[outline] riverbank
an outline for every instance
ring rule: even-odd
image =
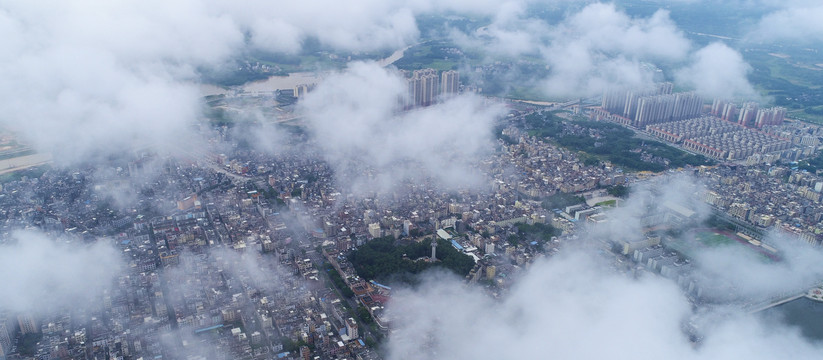
[[[237,93],[272,92],[281,89],[293,89],[295,86],[305,84],[316,84],[322,81],[327,72],[294,72],[285,76],[279,75],[271,76],[266,79],[246,83],[242,85],[229,87],[222,87],[211,84],[199,84],[200,91],[203,96],[226,95]],[[387,57],[376,61],[380,66],[385,67],[390,65],[403,58],[406,50],[410,49],[414,45],[410,45],[397,50]]]
[[[52,158],[51,154],[33,154],[24,156],[0,160],[0,175],[17,171],[26,169],[37,166],[48,164],[52,162]]]

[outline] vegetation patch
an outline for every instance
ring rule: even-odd
[[[694,166],[708,165],[713,162],[701,155],[694,155],[657,141],[636,138],[633,131],[616,124],[583,120],[566,120],[550,112],[529,114],[526,118],[525,125],[529,135],[551,139],[560,146],[581,153],[581,158],[585,165],[593,166],[598,164],[597,159],[610,162],[615,165],[634,171],[646,171],[659,172],[671,168],[676,168],[688,165]]]
[[[608,207],[615,207],[616,205],[617,200],[611,199],[613,200],[608,200],[596,203],[595,205],[597,206]]]
[[[467,275],[474,265],[473,258],[455,249],[450,242],[439,239],[436,251],[437,262],[432,263],[423,259],[431,254],[431,243],[429,239],[418,242],[403,244],[398,243],[391,236],[373,239],[350,253],[349,258],[359,276],[365,279],[381,281],[392,280],[411,283],[415,281],[410,275],[418,274],[432,267],[443,267],[461,276]]]
[[[823,152],[819,152],[816,157],[798,162],[798,167],[799,169],[808,171],[815,174],[819,170],[823,170]]]
[[[568,193],[558,192],[544,199],[541,204],[543,208],[549,210],[558,209],[562,209],[568,206],[584,203],[586,199],[581,196],[573,194]]]
[[[536,223],[532,225],[522,223],[515,224],[516,232],[508,237],[507,241],[512,245],[527,244],[527,243],[536,242],[541,245],[551,240],[553,236],[560,235],[560,231],[549,224]]]

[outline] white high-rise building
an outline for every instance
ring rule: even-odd
[[[440,80],[437,74],[437,71],[433,69],[424,69],[420,70],[415,70],[410,77],[406,79],[408,88],[408,93],[409,97],[406,105],[407,107],[416,106],[428,106],[434,103],[437,97],[440,93]]]
[[[689,92],[643,97],[638,100],[637,112],[632,125],[639,128],[644,128],[646,125],[687,119],[699,116],[702,106],[702,99],[694,93]]]
[[[484,250],[486,254],[494,254],[495,252],[495,245],[493,242],[489,241],[485,244],[485,248]]]
[[[37,322],[34,317],[29,314],[22,314],[18,316],[18,321],[20,329],[22,335],[29,334],[38,333],[40,330],[38,326]]]
[[[12,344],[12,337],[14,329],[11,322],[9,322],[5,314],[0,314],[0,359],[5,359],[8,354],[11,350]]]
[[[382,233],[381,228],[379,223],[370,223],[368,227],[369,234],[374,238],[382,237]]]
[[[758,128],[768,125],[778,125],[782,124],[786,113],[786,109],[782,107],[774,107],[767,109],[758,109],[755,119],[754,126]]]
[[[722,112],[720,116],[722,120],[734,122],[736,120],[737,114],[737,107],[735,104],[729,103],[724,105]]]
[[[350,339],[356,339],[359,337],[357,324],[355,320],[352,318],[348,318],[346,321],[346,330],[347,334]]]
[[[603,94],[601,107],[605,110],[618,115],[631,119],[635,119],[638,110],[639,100],[645,97],[671,94],[674,86],[671,82],[655,83],[654,86],[641,89],[630,90],[626,89],[612,89],[608,90]]]
[[[757,116],[758,108],[758,104],[754,102],[748,102],[743,105],[739,112],[738,121],[737,119],[738,124],[748,127],[752,126]]]
[[[408,236],[410,235],[411,221],[410,221],[406,219],[406,220],[403,221],[403,235]]]
[[[458,93],[459,89],[459,72],[452,70],[442,72],[441,77],[441,93],[444,95],[454,95]]]

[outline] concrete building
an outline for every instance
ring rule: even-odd
[[[6,359],[6,357],[11,350],[12,344],[12,337],[14,329],[12,323],[8,319],[5,314],[0,314],[0,359]]]
[[[738,116],[737,123],[743,126],[750,127],[752,126],[757,116],[758,108],[758,104],[754,102],[749,102],[743,104]]]
[[[642,249],[655,246],[660,244],[661,240],[660,236],[647,236],[643,239],[625,240],[621,242],[622,248],[622,254],[627,255],[634,254],[636,250]]]
[[[716,159],[727,160],[741,160],[756,155],[762,155],[784,151],[792,147],[791,143],[771,134],[747,128],[737,124],[721,120],[712,116],[703,117],[651,125],[646,126],[646,131],[666,141],[674,143],[682,143],[684,148]]]
[[[412,222],[407,219],[406,218],[403,222],[403,235],[405,236],[409,236],[410,234],[410,230],[412,226]]]
[[[486,267],[486,278],[490,280],[494,279],[496,275],[496,268],[494,265],[490,265]]]
[[[637,112],[633,119],[632,125],[639,128],[645,127],[646,125],[664,122],[681,120],[695,117],[699,115],[702,108],[702,99],[695,94],[691,93],[682,93],[651,96],[639,98]]]
[[[18,316],[18,321],[20,329],[21,334],[23,335],[37,333],[40,331],[39,327],[36,321],[32,315],[28,314],[22,314]]]
[[[755,119],[754,126],[758,128],[761,128],[768,125],[778,125],[782,124],[786,113],[786,109],[782,107],[774,107],[767,109],[758,109]]]
[[[655,84],[652,88],[636,90],[618,89],[613,89],[605,92],[602,98],[602,109],[614,114],[631,119],[633,119],[636,115],[640,98],[651,96],[671,94],[673,89],[673,84],[669,82]]]
[[[727,104],[725,104],[723,109],[722,112],[719,117],[723,120],[728,121],[734,121],[738,115],[738,110],[736,105],[731,103]]]
[[[717,98],[713,100],[712,107],[711,106],[710,114],[714,116],[719,117],[722,115],[724,109],[727,102],[726,100],[718,99]]]
[[[495,252],[495,245],[493,242],[489,241],[485,244],[484,251],[487,254],[494,254]]]
[[[416,70],[412,73],[411,77],[407,78],[408,93],[409,97],[407,103],[407,107],[420,106],[428,106],[434,103],[437,97],[440,93],[440,89],[439,78],[435,69],[423,69],[421,70]]]
[[[359,337],[357,324],[355,320],[352,318],[348,318],[345,323],[346,323],[346,331],[349,338],[353,340],[358,338]]]
[[[294,96],[298,98],[302,98],[304,96],[309,92],[313,90],[316,85],[317,84],[300,84],[295,86],[293,90],[294,92]]]
[[[375,238],[381,237],[382,233],[381,228],[379,223],[370,223],[368,227],[368,231],[371,236]]]
[[[454,70],[451,70],[442,72],[441,77],[441,93],[444,95],[456,95],[459,90],[459,73]]]

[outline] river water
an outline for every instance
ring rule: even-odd
[[[787,324],[799,328],[803,335],[808,338],[819,342],[823,342],[823,302],[814,301],[804,297],[797,299],[763,311],[763,315],[769,317],[773,316]]]
[[[238,90],[249,93],[258,92],[269,92],[281,89],[291,89],[300,84],[314,84],[319,83],[322,79],[324,74],[320,73],[306,72],[298,72],[283,76],[272,76],[267,79],[248,83],[236,87],[228,88],[224,88],[209,84],[200,84],[200,92],[205,96],[212,95],[229,94]],[[401,49],[397,50],[389,56],[377,61],[379,65],[384,67],[392,64],[403,57],[406,50],[413,46],[411,45]]]
[[[0,160],[0,174],[11,172],[35,166],[46,164],[51,162],[52,158],[51,154],[34,154],[2,160]]]

